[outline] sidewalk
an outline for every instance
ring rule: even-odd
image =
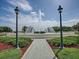
[[[34,39],[33,43],[32,44],[28,50],[26,51],[24,55],[21,59],[57,59],[54,54],[52,50],[45,39]]]

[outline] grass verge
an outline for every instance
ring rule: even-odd
[[[20,59],[20,50],[18,49],[9,49],[7,50],[1,51],[0,54],[0,59]]]
[[[75,48],[64,48],[63,50],[55,49],[52,50],[56,53],[55,54],[58,58],[59,59],[79,59],[79,49]]]

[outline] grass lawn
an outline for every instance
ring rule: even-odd
[[[57,55],[58,59],[79,59],[79,49],[76,48],[64,48],[64,49],[59,51],[59,49],[53,49],[53,51],[55,52],[56,55]],[[59,51],[59,52],[58,52]]]
[[[0,59],[20,59],[20,50],[18,49],[9,49],[7,50],[1,51],[0,54]]]

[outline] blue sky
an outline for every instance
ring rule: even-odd
[[[62,5],[63,9],[63,14],[62,12],[63,18],[63,26],[71,26],[77,23],[78,21],[79,23],[79,0],[0,0],[0,25],[3,26],[1,25],[5,26],[9,26],[14,29],[15,29],[15,14],[14,9],[18,3],[19,11],[20,9],[19,16],[19,27],[21,30],[22,26],[27,25],[25,26],[29,26],[38,27],[39,19],[39,10],[41,11],[42,19],[40,21],[40,25],[41,23],[40,27],[45,27],[54,26],[58,26],[59,24],[59,14],[57,10],[59,5]]]

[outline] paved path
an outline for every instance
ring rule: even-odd
[[[56,59],[56,58],[52,50],[45,39],[34,39],[33,43],[32,44],[28,50],[27,50],[22,58],[23,59]]]

